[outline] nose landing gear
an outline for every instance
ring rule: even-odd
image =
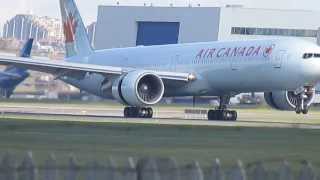
[[[302,114],[300,113],[304,114],[308,114],[309,108],[306,104],[305,101],[305,97],[304,93],[302,93],[299,95],[298,102],[298,103],[295,109],[295,112],[298,114]]]
[[[227,105],[229,104],[230,100],[230,96],[221,96],[220,99],[219,107],[217,109],[213,110],[209,110],[208,113],[208,120],[212,120],[227,121],[236,121],[237,119],[237,113],[238,112],[234,111],[227,110]]]
[[[297,102],[296,106],[295,111],[297,114],[308,114],[310,106],[308,103],[308,99],[310,102],[310,96],[311,98],[314,92],[315,91],[313,87],[305,87],[300,90],[301,91],[296,92],[297,96]]]

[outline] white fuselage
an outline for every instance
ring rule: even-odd
[[[264,92],[286,90],[295,90],[302,86],[309,85],[313,85],[320,80],[320,58],[315,58],[303,59],[303,53],[320,53],[320,48],[313,43],[297,39],[287,39],[240,41],[213,42],[184,44],[126,48],[97,51],[91,55],[85,58],[82,57],[82,63],[111,66],[118,66],[128,68],[137,68],[153,70],[162,70],[176,72],[186,72],[195,74],[197,79],[191,83],[179,85],[169,84],[165,90],[165,96],[199,96],[203,95],[210,96],[216,96],[226,94],[236,94],[244,92]],[[66,77],[63,80],[89,92],[93,93],[100,96],[109,97],[111,94],[102,94],[99,89],[104,77],[98,74],[92,74],[87,76],[81,81]],[[79,63],[79,57],[73,57],[67,61],[73,62],[74,61]]]

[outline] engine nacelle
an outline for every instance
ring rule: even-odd
[[[113,84],[113,80],[110,78],[106,78],[101,82],[100,86],[100,90],[102,94],[109,96],[111,95],[111,91],[110,91],[112,88]]]
[[[264,93],[264,96],[267,104],[271,107],[278,110],[287,111],[295,111],[297,106],[298,106],[300,95],[292,91],[276,91],[274,92],[268,92]],[[304,96],[304,102],[307,107],[310,107],[312,104],[314,100],[315,96],[315,92],[314,88],[307,88]]]
[[[113,82],[112,91],[113,97],[123,104],[132,106],[141,107],[153,105],[157,103],[162,99],[164,92],[164,84],[161,78],[157,75],[151,72],[141,71],[132,71]]]

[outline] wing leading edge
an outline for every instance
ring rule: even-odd
[[[112,75],[120,76],[136,69],[126,69],[121,67],[107,66],[96,65],[88,64],[75,63],[57,60],[47,60],[30,58],[18,57],[4,56],[0,56],[0,65],[13,65],[19,67],[41,72],[52,74],[58,77],[65,75],[75,75],[75,76],[88,73],[96,73],[101,74],[105,76]],[[156,74],[159,75],[162,79],[169,80],[182,81],[187,82],[194,79],[193,75],[189,73],[170,72],[160,71],[152,71]],[[149,69],[145,71],[150,71]]]

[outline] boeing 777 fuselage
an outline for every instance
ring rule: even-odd
[[[82,63],[87,63],[100,65],[117,66],[125,67],[129,69],[151,70],[179,72],[188,72],[196,76],[196,80],[186,84],[180,88],[174,87],[172,89],[166,88],[164,96],[218,96],[226,94],[236,94],[246,92],[262,92],[278,90],[289,90],[293,91],[302,86],[312,86],[319,80],[320,74],[320,57],[314,56],[314,54],[320,54],[320,48],[313,43],[301,40],[293,39],[284,39],[272,40],[236,41],[197,43],[177,45],[171,45],[114,49],[98,51],[84,59]],[[86,81],[78,81],[82,87],[98,95],[109,97],[105,92],[101,92],[100,89],[95,88],[102,81],[92,81],[92,77],[88,76]],[[68,61],[80,62],[78,57],[68,59]],[[313,54],[308,58],[304,58],[304,54]]]

